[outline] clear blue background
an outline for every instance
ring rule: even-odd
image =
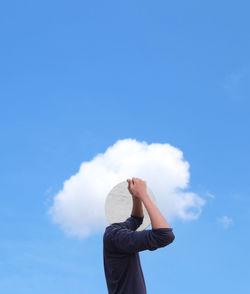
[[[53,195],[61,189],[64,181],[78,171],[81,162],[90,160],[98,153],[104,152],[119,139],[132,138],[150,143],[169,143],[183,151],[185,160],[190,163],[190,189],[208,201],[198,221],[185,222],[178,219],[172,223],[176,239],[166,250],[146,251],[139,253],[149,294],[160,293],[196,294],[219,293],[246,293],[250,292],[249,269],[250,172],[249,161],[250,53],[250,1],[15,1],[9,0],[0,3],[0,28],[1,32],[0,63],[1,196],[0,217],[0,292],[6,294],[26,294],[107,293],[102,258],[102,233],[83,240],[67,237],[58,226],[52,224],[47,214]],[[227,229],[216,219],[226,215],[234,220]],[[208,197],[207,192],[213,194],[215,198]]]

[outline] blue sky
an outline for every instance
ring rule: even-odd
[[[250,154],[249,124],[250,88],[250,26],[249,13],[250,5],[248,1],[123,1],[8,1],[1,4],[0,88],[1,168],[0,243],[0,290],[6,294],[28,294],[107,293],[102,256],[102,227],[86,238],[68,235],[60,226],[52,222],[47,213],[55,196],[62,188],[65,181],[78,172],[81,164],[92,160],[98,154],[102,154],[119,140],[132,139],[140,142],[168,144],[182,151],[184,159],[190,164],[189,190],[206,200],[199,217],[191,221],[177,216],[170,223],[176,238],[174,242],[163,250],[141,252],[140,256],[147,287],[149,293],[231,293],[246,293],[250,290],[248,249],[250,240],[249,232],[250,208],[249,166]]]

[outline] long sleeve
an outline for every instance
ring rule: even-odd
[[[144,217],[140,217],[134,216],[131,214],[132,215],[123,222],[113,223],[112,225],[113,227],[122,228],[126,228],[126,229],[134,231],[142,224],[143,220]]]
[[[115,251],[120,253],[131,254],[142,251],[147,250],[153,251],[159,248],[164,247],[168,245],[174,241],[175,237],[174,233],[172,232],[173,228],[163,228],[147,230],[139,231],[132,231],[126,228],[114,228],[110,237],[111,237],[111,241],[114,247]]]

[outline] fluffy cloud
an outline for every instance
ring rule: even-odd
[[[53,203],[48,212],[54,222],[60,225],[67,234],[82,237],[86,237],[98,231],[102,231],[108,223],[105,216],[105,200],[107,195],[114,186],[128,178],[137,177],[146,181],[148,186],[153,192],[157,201],[157,205],[169,223],[175,218],[186,220],[195,220],[200,216],[202,208],[206,201],[193,192],[183,190],[189,188],[189,181],[190,177],[189,168],[189,163],[183,159],[183,152],[169,144],[139,142],[134,139],[119,140],[103,153],[99,153],[90,161],[82,162],[79,171],[68,179],[63,184],[63,188],[54,196]]]
[[[224,228],[228,228],[232,223],[233,222],[232,218],[226,217],[228,216],[224,216],[217,219],[217,221],[221,224],[222,224]]]

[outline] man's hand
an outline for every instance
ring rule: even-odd
[[[138,178],[133,177],[131,181],[131,179],[127,179],[128,185],[128,189],[132,196],[140,199],[141,201],[147,195],[146,188],[146,181],[144,181]]]

